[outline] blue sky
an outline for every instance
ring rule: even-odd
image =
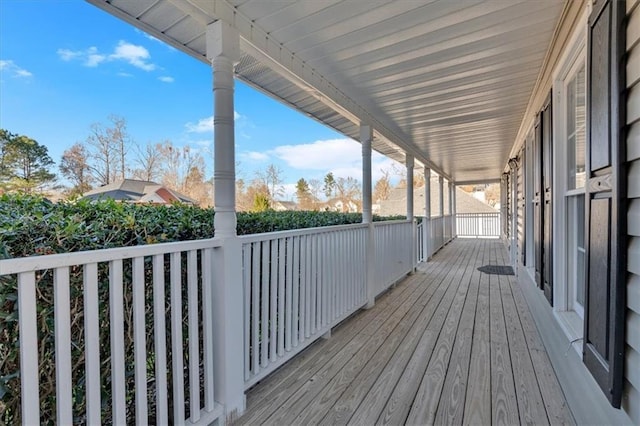
[[[170,140],[176,145],[202,149],[207,159],[207,176],[212,176],[212,125],[213,102],[210,67],[141,32],[128,24],[83,1],[75,0],[0,0],[0,128],[31,137],[47,147],[56,164],[66,148],[87,138],[91,123],[108,124],[108,115],[113,114],[126,118],[130,136],[140,145]],[[337,176],[361,178],[360,145],[353,141],[241,83],[236,80],[236,159],[240,162],[239,175],[247,180],[253,179],[255,172],[273,164],[281,168],[288,193],[292,193],[293,184],[301,177],[308,179],[321,178],[330,170]],[[374,154],[374,179],[391,166],[391,161]]]

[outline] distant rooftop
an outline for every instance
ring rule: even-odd
[[[130,179],[121,179],[111,183],[89,191],[84,195],[83,199],[101,199],[108,198],[124,202],[139,203],[170,204],[176,202],[197,205],[196,201],[189,197],[155,182]]]

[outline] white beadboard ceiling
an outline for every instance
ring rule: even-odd
[[[237,28],[241,37],[242,58],[236,69],[238,78],[348,136],[358,140],[358,123],[365,120],[375,128],[373,149],[402,162],[407,152],[423,163],[457,182],[499,179],[506,163],[564,4],[561,0],[515,0],[463,1],[395,0],[87,0],[202,61],[207,62],[205,36],[207,25],[221,19]]]

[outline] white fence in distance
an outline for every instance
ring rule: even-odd
[[[500,215],[499,211],[494,213],[456,213],[456,222],[457,236],[464,237],[489,238],[498,238],[500,235],[501,226],[500,221]]]

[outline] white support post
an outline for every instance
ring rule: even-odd
[[[455,191],[453,182],[449,180],[448,182],[449,200],[449,210],[451,217],[450,219],[451,221],[449,228],[450,236],[450,240],[453,239],[454,235],[454,229],[455,225],[454,224],[455,220],[454,207],[454,195],[455,197],[454,191]]]
[[[235,191],[235,162],[234,107],[234,68],[239,58],[239,36],[237,31],[224,22],[218,21],[207,26],[207,56],[213,67],[214,119],[214,147],[215,227],[215,233],[217,237],[232,237],[236,235]]]
[[[414,157],[408,154],[407,154],[405,158],[406,166],[406,183],[407,191],[407,220],[413,221],[414,216],[414,181],[413,177],[414,167]]]
[[[367,245],[366,268],[367,298],[367,303],[365,307],[369,309],[373,307],[375,303],[376,276],[375,271],[375,255],[374,228],[372,218],[372,197],[371,146],[373,135],[372,127],[370,125],[360,124],[360,140],[362,148],[363,186],[363,209],[362,222],[368,225]]]
[[[451,196],[452,204],[452,239],[457,237],[457,206],[456,201],[457,187],[453,181],[452,183],[452,198]]]
[[[445,223],[444,200],[444,180],[443,176],[439,175],[438,179],[439,191],[439,206],[441,217],[441,224],[439,232],[441,232],[442,238],[442,247],[446,241],[444,241],[445,235]]]
[[[234,68],[240,58],[239,35],[236,29],[220,20],[207,27],[206,39],[207,45],[207,58],[211,61],[213,69],[214,115],[214,148],[215,220],[215,237],[222,239],[222,246],[215,257],[213,291],[213,305],[214,374],[215,400],[224,406],[225,419],[230,420],[242,414],[247,406],[244,391],[244,345],[244,332],[242,264],[242,245],[236,234],[235,189],[234,87]]]
[[[413,155],[405,154],[407,190],[407,220],[412,223],[413,229],[411,235],[412,237],[410,242],[411,246],[411,260],[413,267],[413,271],[415,271],[416,263],[415,261],[416,257],[416,225],[414,219],[414,159]]]
[[[425,216],[423,220],[423,250],[425,262],[429,260],[431,256],[431,209],[431,184],[430,177],[431,171],[429,167],[424,167],[425,193],[424,192],[425,204]]]

